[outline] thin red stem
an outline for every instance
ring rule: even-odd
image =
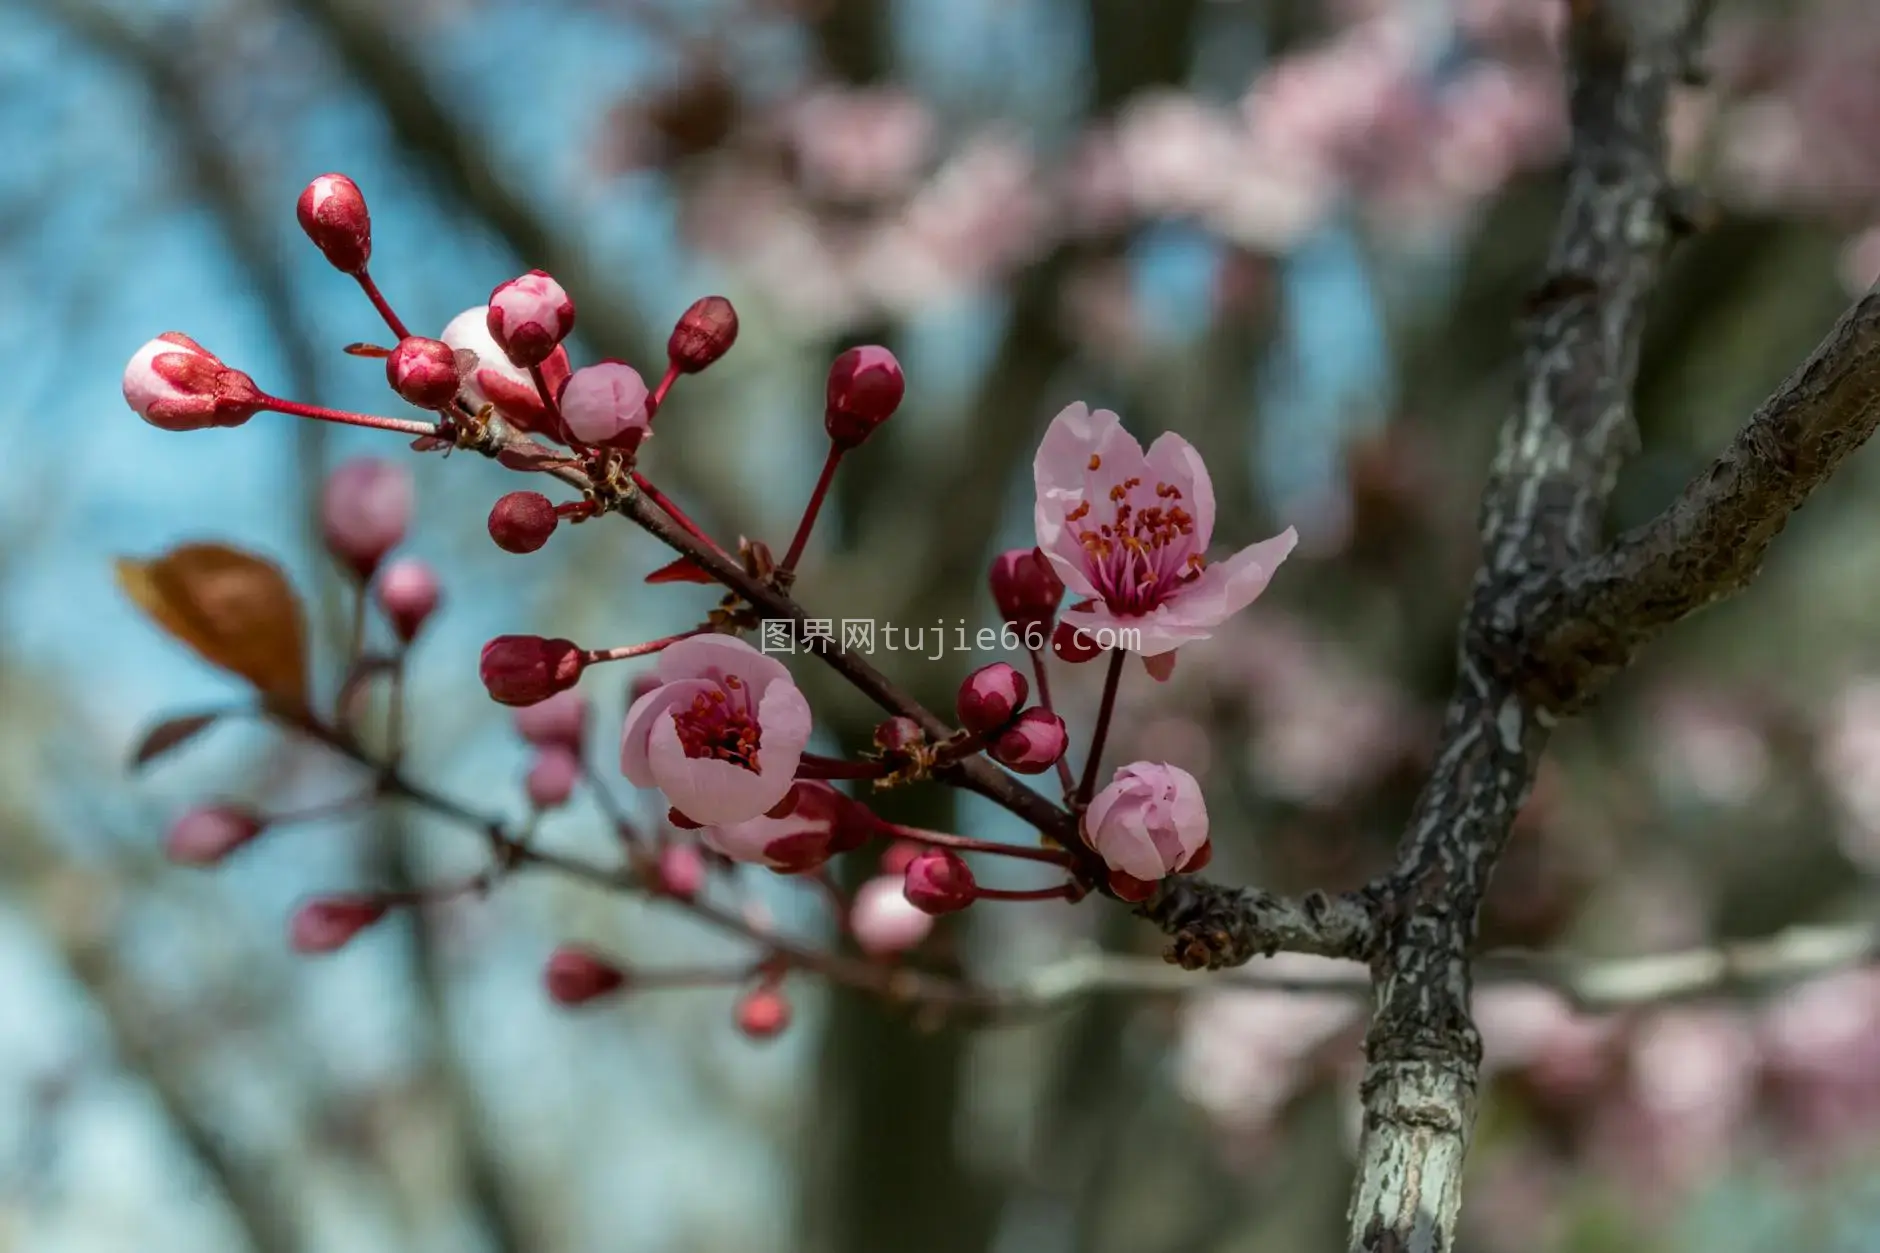
[[[1076,807],[1080,810],[1087,805],[1094,793],[1121,679],[1123,667],[1128,655],[1126,651],[1119,648],[1112,651],[1111,663],[1106,676],[1098,715],[1076,799]]]
[[[840,446],[832,443],[829,453],[791,544],[780,568],[787,573],[794,570],[803,552],[833,481],[834,476],[845,450]]]
[[[264,396],[261,408],[293,416],[394,432],[419,437],[436,437],[439,428],[433,423],[341,411],[271,396]]]
[[[677,504],[636,470],[631,473],[632,481],[639,490],[684,530],[729,559],[729,554],[680,508]]]
[[[1083,894],[1075,882],[1066,882],[1046,888],[1034,889],[996,889],[980,886],[975,888],[974,899],[1005,901],[1036,901],[1056,899],[1076,900]]]
[[[1027,649],[1031,657],[1039,704],[1047,712],[1056,713],[1050,689],[1046,663],[1042,648]],[[1065,799],[1071,801],[1075,793],[1076,784],[1067,758],[1060,753],[1055,765]]]
[[[936,847],[944,847],[955,851],[984,853],[1066,867],[1070,865],[1070,857],[1059,850],[1013,845],[906,826],[877,819],[876,826],[882,832],[893,837]]]
[[[390,305],[367,270],[362,267],[354,276],[360,286],[389,328],[400,340],[409,337],[409,330]]]
[[[586,664],[592,664],[641,657],[657,653],[679,641],[712,632],[712,627],[700,627],[684,632],[639,644],[608,649],[596,649],[586,650],[583,656]]]
[[[551,421],[551,429],[558,431],[562,430],[562,421],[557,401],[547,384],[541,366],[537,364],[529,367],[529,372]]]
[[[648,404],[648,419],[650,424],[681,372],[677,364],[670,362],[663,376],[649,397]]]

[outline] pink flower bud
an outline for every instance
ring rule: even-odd
[[[402,399],[421,409],[442,410],[450,407],[460,390],[461,376],[456,350],[441,340],[410,335],[399,342],[387,359],[386,372],[389,385]]]
[[[167,332],[145,343],[127,364],[121,385],[127,404],[151,425],[174,432],[241,425],[256,413],[266,399],[247,374],[229,367],[181,332]]]
[[[565,429],[574,440],[593,447],[634,448],[649,433],[648,390],[639,373],[622,362],[609,360],[573,371],[563,386],[558,400]]]
[[[335,895],[315,898],[302,904],[293,916],[290,926],[290,938],[293,949],[306,954],[331,953],[343,947],[361,932],[380,921],[388,912],[389,904],[382,898],[358,895]]]
[[[488,306],[487,325],[490,336],[513,364],[523,368],[542,364],[574,328],[575,307],[560,284],[544,271],[534,270],[493,289]]]
[[[667,843],[661,848],[657,862],[658,890],[668,896],[684,901],[693,900],[704,886],[706,871],[705,863],[697,848],[689,844]]]
[[[360,458],[343,463],[329,476],[322,492],[321,517],[324,540],[329,551],[362,579],[369,578],[387,553],[404,538],[413,512],[413,488],[409,474],[402,465],[371,458]]]
[[[429,565],[415,558],[403,558],[388,565],[379,576],[376,586],[377,598],[399,640],[408,644],[414,639],[438,606],[441,594],[438,578]]]
[[[489,333],[490,307],[476,306],[459,314],[447,325],[439,338],[459,353],[467,353],[462,383],[465,400],[475,409],[487,404],[515,428],[561,440],[564,435],[549,413],[541,391],[529,371],[513,364],[495,342]],[[570,373],[567,352],[559,346],[539,367],[549,395],[553,396]]]
[[[695,374],[707,368],[725,355],[736,341],[739,328],[736,312],[728,300],[719,296],[707,296],[693,303],[678,320],[669,338],[667,349],[670,363],[683,374]]]
[[[302,191],[296,206],[298,220],[303,230],[336,269],[348,274],[357,274],[365,269],[371,253],[370,218],[364,197],[353,180],[343,174],[329,173],[316,178]]]
[[[774,988],[760,987],[745,995],[738,1004],[736,1012],[737,1029],[750,1038],[761,1040],[775,1037],[788,1027],[792,1015],[789,1002]]]
[[[926,736],[919,724],[910,717],[897,716],[880,723],[873,732],[873,741],[877,749],[885,753],[905,752],[925,742]]]
[[[497,546],[511,553],[524,554],[536,551],[543,547],[557,527],[559,519],[552,502],[545,495],[531,491],[516,491],[504,495],[493,506],[488,518],[488,531]]]
[[[938,915],[956,912],[969,906],[977,895],[977,885],[970,868],[964,860],[950,850],[935,848],[921,852],[909,862],[904,873],[903,893],[908,901],[924,913]]]
[[[989,579],[991,591],[1002,618],[1021,634],[1023,647],[1043,647],[1066,588],[1056,572],[1035,548],[1006,550],[992,562]]]
[[[1071,664],[1083,664],[1100,655],[1104,651],[1090,633],[1065,620],[1058,623],[1051,640],[1052,652],[1060,659]]]
[[[1029,693],[1028,680],[1011,665],[1001,662],[984,666],[967,677],[960,686],[956,701],[956,710],[962,727],[977,734],[989,734],[1010,723],[1023,706]]]
[[[1001,764],[1019,773],[1034,774],[1049,770],[1066,751],[1069,736],[1061,718],[1041,708],[1032,708],[1022,712],[1014,722],[994,739],[988,749],[989,754]]]
[[[480,669],[481,678],[492,699],[503,704],[515,706],[533,705],[574,686],[586,664],[583,650],[570,641],[523,635],[506,635],[491,640],[482,651]]]
[[[572,795],[581,773],[581,760],[565,746],[553,745],[541,749],[537,754],[526,778],[526,792],[532,805],[539,809],[557,808],[565,804]]]
[[[907,867],[915,858],[925,851],[927,847],[907,840],[898,840],[891,843],[882,853],[879,860],[879,868],[883,874],[894,875],[904,875]]]
[[[216,864],[258,836],[265,827],[265,819],[251,810],[235,806],[215,805],[191,809],[178,818],[167,833],[164,846],[167,859],[180,865],[205,866]]]
[[[837,357],[827,377],[825,428],[832,441],[841,448],[855,448],[896,411],[904,397],[905,381],[901,367],[892,353],[884,347],[868,346],[849,349]]]
[[[545,965],[544,980],[548,995],[558,1004],[573,1006],[584,1004],[620,990],[628,983],[626,972],[597,953],[582,947],[566,945],[554,951]]]
[[[571,689],[556,694],[541,702],[519,709],[514,716],[517,731],[526,742],[541,748],[559,746],[569,750],[578,756],[583,750],[590,704],[580,692]]]
[[[1204,864],[1210,848],[1208,842],[1209,822],[1199,783],[1190,773],[1163,763],[1139,762],[1118,768],[1111,784],[1094,795],[1084,817],[1085,839],[1111,870],[1112,889],[1125,899],[1145,899],[1155,884],[1170,874],[1185,872]]]
[[[884,956],[910,949],[922,942],[933,928],[933,916],[914,905],[904,893],[904,876],[885,875],[866,881],[856,892],[849,912],[849,927],[863,951],[873,956]]]

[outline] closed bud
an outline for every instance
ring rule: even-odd
[[[581,760],[566,747],[559,745],[544,747],[535,757],[525,781],[525,789],[532,805],[539,809],[557,808],[567,803],[572,794],[581,774]]]
[[[409,645],[438,607],[441,594],[438,578],[429,565],[415,558],[403,558],[388,565],[379,576],[376,586],[377,599],[399,640]]]
[[[544,983],[550,998],[560,1005],[573,1006],[585,1004],[618,991],[628,983],[626,972],[616,965],[593,951],[579,946],[565,945],[554,951],[544,966]]]
[[[739,328],[737,315],[730,301],[721,296],[707,296],[694,302],[679,319],[670,335],[667,350],[670,364],[683,374],[699,373],[724,356],[735,343]]]
[[[313,899],[302,904],[293,916],[290,926],[290,941],[295,950],[309,954],[324,954],[339,950],[361,932],[380,921],[389,910],[389,903],[383,898],[359,895],[335,895]]]
[[[871,956],[886,956],[910,949],[922,942],[933,928],[933,915],[915,906],[904,893],[904,876],[888,874],[869,880],[856,891],[848,915],[848,925],[859,946]]]
[[[191,809],[178,818],[166,834],[164,849],[167,859],[180,865],[205,866],[216,864],[258,836],[265,827],[265,819],[249,809],[234,806],[216,805]]]
[[[179,332],[167,332],[145,343],[127,363],[121,385],[127,404],[151,425],[173,432],[241,425],[256,413],[266,399],[247,374],[227,366],[199,344]]]
[[[905,379],[900,365],[890,350],[876,345],[849,349],[838,356],[829,371],[826,392],[825,428],[831,440],[842,449],[857,447],[898,409],[905,392]]]
[[[668,842],[660,850],[656,864],[658,890],[665,895],[684,901],[693,900],[704,886],[706,871],[705,861],[697,848],[689,844]]]
[[[557,746],[564,747],[578,756],[583,751],[590,704],[580,692],[571,689],[556,694],[539,703],[519,709],[514,716],[515,725],[520,736],[531,745],[542,748]]]
[[[1028,774],[1041,773],[1051,768],[1065,752],[1068,744],[1068,734],[1061,718],[1041,708],[1034,708],[1023,711],[1014,722],[994,739],[988,749],[990,755],[1001,764],[1019,773]]]
[[[1066,588],[1053,566],[1035,548],[1006,550],[993,560],[989,576],[990,589],[1002,618],[1023,636],[1035,632],[1040,637],[1052,624]],[[1038,640],[1026,640],[1026,646],[1031,647]]]
[[[531,491],[515,491],[502,496],[492,508],[488,517],[488,531],[497,546],[511,553],[524,554],[536,551],[544,546],[558,525],[559,517],[552,502],[543,494]]]
[[[1081,664],[1092,660],[1104,651],[1089,632],[1066,620],[1058,624],[1053,634],[1051,642],[1052,651],[1059,659],[1072,664]]]
[[[408,471],[401,465],[374,458],[358,458],[342,464],[328,477],[322,492],[320,516],[324,541],[330,553],[362,580],[371,577],[387,553],[404,539],[413,511],[413,487]]]
[[[492,699],[503,704],[515,706],[533,705],[574,686],[586,664],[583,650],[569,640],[520,635],[506,635],[494,639],[485,645],[481,655],[480,676]]]
[[[792,1018],[791,1006],[781,992],[769,986],[763,986],[748,992],[738,1003],[735,1019],[738,1030],[749,1038],[761,1040],[773,1038],[787,1028]]]
[[[492,339],[513,364],[524,369],[544,363],[575,326],[575,307],[562,286],[543,270],[533,270],[494,288],[488,305],[487,328]]]
[[[956,912],[969,906],[977,896],[977,885],[969,866],[960,856],[948,849],[932,848],[919,853],[909,861],[904,872],[903,891],[907,900],[924,913],[938,915]]]
[[[924,743],[927,737],[918,722],[905,716],[896,716],[885,721],[876,727],[873,734],[873,741],[877,749],[885,753],[904,753]]]
[[[956,709],[961,725],[975,734],[989,734],[1010,723],[1022,708],[1029,694],[1029,685],[1026,677],[1009,664],[998,662],[983,667],[963,680],[957,695]]]
[[[418,408],[435,411],[449,408],[459,393],[462,373],[456,350],[442,340],[410,335],[401,340],[387,358],[386,374],[389,385],[406,402]]]
[[[650,433],[649,392],[641,376],[631,367],[619,361],[605,361],[573,371],[560,389],[559,403],[564,429],[573,440],[594,447],[635,448]]]
[[[344,174],[330,173],[315,178],[302,192],[296,206],[298,220],[303,230],[336,269],[348,274],[357,274],[365,269],[371,254],[371,234],[369,213],[363,196],[355,182]]]

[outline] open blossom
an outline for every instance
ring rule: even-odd
[[[249,375],[227,366],[199,344],[179,332],[167,332],[145,343],[128,362],[123,377],[123,393],[128,405],[150,424],[169,431],[197,430],[213,426],[235,427],[244,423],[258,411],[264,398]]]
[[[784,872],[808,871],[824,864],[830,857],[858,846],[866,837],[867,831],[853,820],[849,801],[827,783],[807,781],[796,783],[787,814],[779,818],[763,814],[742,821],[704,827],[698,835],[705,846],[732,860],[761,865]]]
[[[1146,453],[1110,410],[1091,411],[1081,401],[1060,412],[1047,432],[1034,462],[1037,544],[1070,590],[1088,600],[1070,608],[1064,622],[1092,634],[1108,628],[1118,645],[1151,658],[1203,638],[1258,597],[1298,539],[1292,528],[1212,566],[1205,559],[1216,512],[1210,477],[1194,447],[1174,433],[1163,433]]]
[[[662,651],[657,669],[659,686],[637,700],[628,712],[622,746],[622,773],[636,786],[658,788],[683,816],[705,825],[738,823],[764,815],[788,795],[812,726],[809,705],[781,663],[734,637],[714,634],[684,639]]]
[[[1125,889],[1154,883],[1171,874],[1198,867],[1205,861],[1209,828],[1208,816],[1197,779],[1184,770],[1162,763],[1138,762],[1118,768],[1111,783],[1094,796],[1085,815],[1086,833],[1091,846],[1115,874],[1127,877],[1111,884],[1122,896]]]
[[[513,364],[489,332],[489,305],[480,305],[464,311],[448,324],[439,338],[455,350],[472,354],[473,360],[463,378],[463,393],[472,406],[492,405],[504,419],[520,430],[561,438],[561,432],[552,428],[545,402],[528,371]],[[538,366],[552,395],[569,377],[570,367],[565,348],[558,347]]]

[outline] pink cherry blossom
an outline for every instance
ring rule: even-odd
[[[649,391],[639,372],[624,363],[610,360],[574,370],[560,390],[559,403],[566,432],[574,439],[591,446],[634,447],[651,432],[648,410]]]
[[[885,874],[870,880],[857,889],[850,909],[849,926],[859,946],[870,955],[883,956],[907,950],[920,943],[933,930],[934,917],[911,903],[904,893],[904,879],[902,875]]]
[[[816,868],[836,854],[857,846],[866,832],[850,820],[849,801],[828,784],[814,781],[796,782],[788,804],[789,812],[778,818],[767,813],[742,821],[705,827],[699,833],[703,845],[733,860],[793,873]]]
[[[1087,835],[1092,847],[1111,869],[1143,882],[1155,882],[1192,864],[1208,842],[1209,819],[1198,781],[1188,772],[1164,763],[1138,762],[1118,768],[1111,783],[1093,797],[1085,817]]]
[[[471,353],[471,361],[464,373],[463,393],[472,406],[492,405],[505,420],[521,430],[561,438],[561,431],[553,429],[544,401],[528,371],[513,364],[488,331],[489,306],[481,305],[463,311],[446,326],[440,338],[455,351]],[[565,348],[557,347],[539,366],[552,395],[568,377],[570,369]]]
[[[634,703],[627,716],[622,746],[622,773],[636,786],[658,788],[679,812],[697,823],[716,825],[742,822],[760,817],[788,795],[812,726],[809,705],[781,663],[734,637],[714,634],[685,639],[662,651],[656,672],[660,685]]]
[[[1205,557],[1214,524],[1215,504],[1210,477],[1194,447],[1173,432],[1161,435],[1146,453],[1110,410],[1091,411],[1081,401],[1060,412],[1047,432],[1034,462],[1038,546],[1072,592],[1091,599],[1068,610],[1065,621],[1092,634],[1107,627],[1119,645],[1151,657],[1210,636],[1213,630],[1257,598],[1298,540],[1293,528],[1211,566]]]
[[[265,398],[247,374],[227,366],[192,339],[178,332],[167,332],[145,343],[126,365],[122,386],[126,403],[150,424],[169,431],[195,430],[215,426],[240,426],[257,412]]]

